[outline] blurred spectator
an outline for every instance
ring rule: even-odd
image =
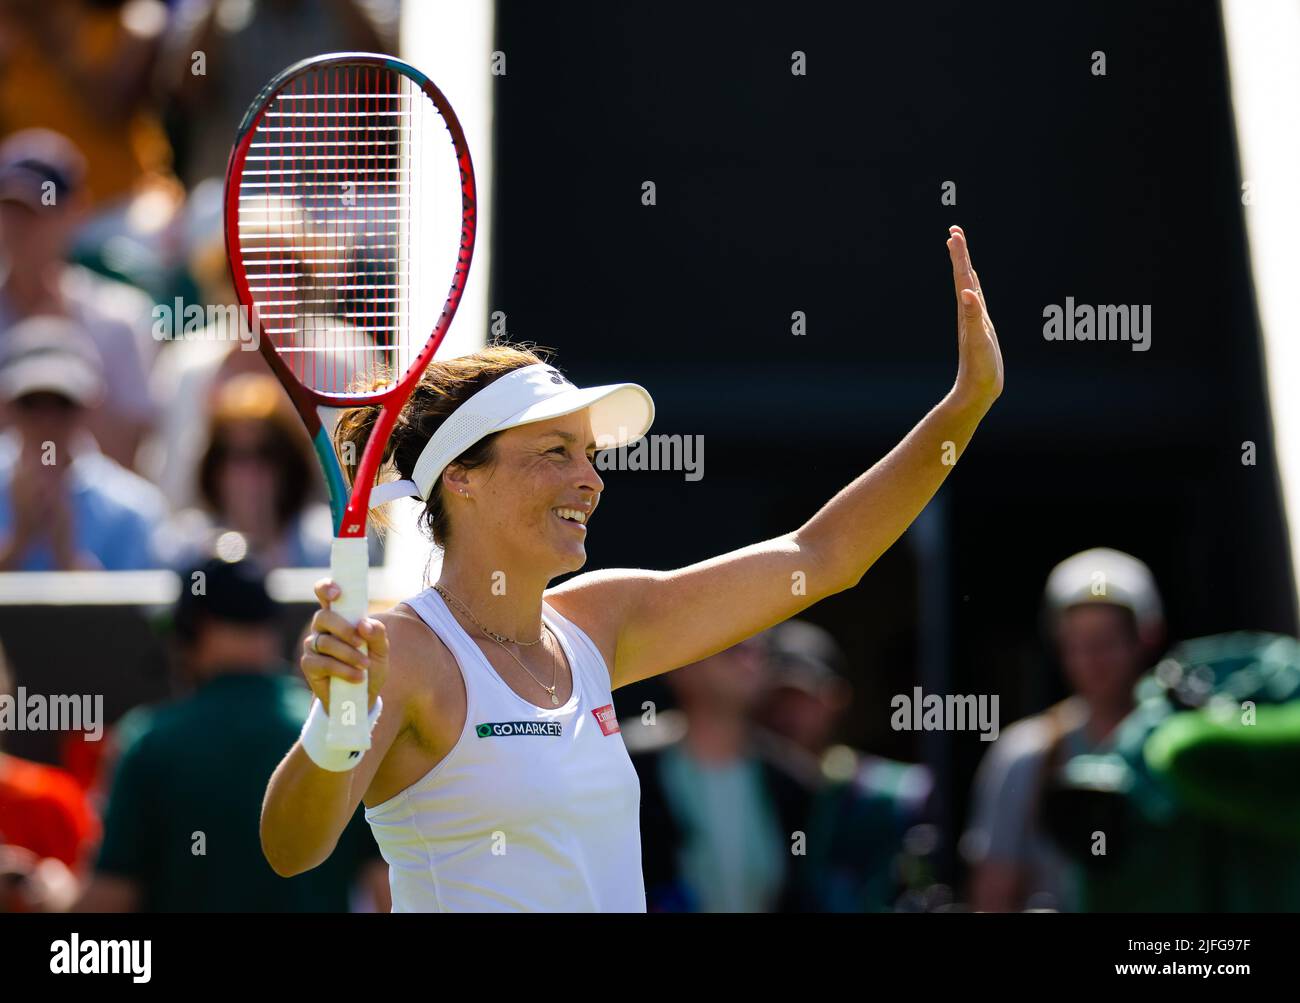
[[[757,711],[757,719],[772,739],[786,743],[785,753],[799,765],[809,783],[820,782],[823,757],[830,746],[837,723],[852,701],[852,689],[844,676],[846,660],[841,649],[829,632],[807,621],[795,619],[778,625],[761,636],[766,645],[769,665],[769,685]]]
[[[970,904],[979,911],[1005,911],[1038,908],[1074,911],[1079,905],[1078,872],[1045,833],[1040,817],[1040,799],[1047,779],[1067,758],[1106,750],[1117,726],[1134,708],[1134,686],[1163,642],[1163,613],[1159,594],[1149,568],[1131,555],[1100,547],[1068,557],[1051,572],[1045,592],[1051,630],[1068,686],[1075,696],[1005,729],[982,763],[976,777],[972,823],[962,842],[962,853],[973,866]]]
[[[888,760],[832,741],[839,722],[851,705],[852,689],[844,675],[848,661],[831,633],[812,623],[794,618],[765,632],[771,684],[757,716],[766,729],[758,734],[766,741],[779,743],[783,760],[798,765],[805,782],[817,789],[808,826],[807,860],[797,894],[800,907],[814,912],[859,912],[891,910],[906,891],[922,903],[909,908],[927,908],[934,891],[928,887],[907,887],[926,870],[919,861],[904,859],[925,841],[907,838],[909,831],[921,824],[934,781],[927,767]]]
[[[76,893],[76,874],[85,862],[84,858],[97,835],[97,822],[80,787],[73,778],[58,769],[5,754],[0,749],[0,912],[61,911],[69,906]],[[4,656],[0,651],[0,698],[11,699],[16,695]]]
[[[67,249],[83,217],[85,164],[75,147],[58,134],[38,129],[12,135],[0,145],[0,255],[4,270],[0,283],[0,335],[25,318],[43,314],[71,318],[93,341],[100,354],[106,393],[92,427],[103,452],[128,468],[134,466],[136,448],[155,414],[147,373],[157,344],[151,339],[151,304],[144,294],[124,284],[106,280],[84,268],[66,263]]]
[[[133,711],[116,728],[120,749],[105,813],[104,838],[91,884],[78,905],[79,911],[348,912],[353,887],[360,883],[381,911],[388,911],[386,871],[359,809],[327,861],[308,873],[287,880],[273,873],[260,848],[259,815],[267,780],[300,731],[312,698],[282,659],[276,605],[266,592],[263,575],[252,562],[210,559],[186,573],[174,617],[184,673],[196,688],[191,696],[164,706]]]
[[[328,567],[333,525],[328,506],[312,499],[316,470],[312,448],[297,416],[275,378],[265,373],[239,375],[219,388],[198,473],[198,489],[205,508],[182,511],[166,530],[162,545],[170,563],[178,565],[209,549],[223,532],[235,531],[245,539],[249,555],[269,567]]]
[[[762,640],[754,637],[700,662],[674,671],[667,677],[680,700],[681,712],[664,711],[653,724],[626,727],[624,734],[641,782],[643,863],[648,907],[651,911],[764,912],[795,908],[796,869],[804,858],[795,854],[795,834],[804,832],[811,791],[794,771],[757,745],[751,717],[766,683]]]
[[[166,5],[155,0],[8,0],[0,10],[0,134],[38,127],[56,130],[73,140],[88,160],[88,201],[97,206],[127,196],[151,175],[162,175],[170,170],[170,153],[151,90],[155,64],[167,19]]]
[[[0,570],[130,570],[157,566],[153,538],[164,512],[164,501],[153,486],[96,450],[87,432],[88,411],[103,390],[93,347],[72,321],[57,317],[32,317],[10,330],[0,345],[0,394],[12,432],[0,440]]]
[[[160,418],[141,452],[141,469],[179,510],[198,505],[197,470],[207,443],[208,423],[205,416],[212,413],[218,391],[226,381],[243,373],[266,374],[266,363],[242,322],[237,332],[221,319],[192,336],[173,341],[159,354],[151,375],[154,399],[163,403]],[[186,255],[188,270],[198,289],[198,302],[220,308],[238,304],[226,256],[224,229],[224,184],[211,179],[196,186],[186,206]]]
[[[349,51],[390,52],[395,51],[399,0],[177,0],[163,67],[164,87],[174,103],[169,116],[183,179],[190,188],[207,178],[224,177],[233,136],[256,91],[283,69],[304,58],[328,52]]]

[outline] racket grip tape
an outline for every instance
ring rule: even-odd
[[[328,748],[363,752],[371,747],[368,720],[368,677],[357,684],[334,676],[330,680],[329,717],[326,744]],[[368,611],[368,587],[369,551],[367,538],[334,538],[331,549],[331,577],[340,589],[340,596],[331,605],[331,609],[355,625],[365,617]]]

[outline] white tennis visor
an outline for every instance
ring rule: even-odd
[[[485,436],[522,425],[555,418],[589,408],[596,448],[602,450],[632,444],[647,433],[654,419],[654,401],[643,387],[628,382],[585,388],[576,387],[550,364],[534,364],[509,372],[473,395],[442,422],[419,456],[411,479],[381,483],[373,488],[369,507],[373,508],[401,497],[414,496],[427,500],[447,466]]]

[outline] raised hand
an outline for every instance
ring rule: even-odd
[[[961,400],[986,406],[991,405],[1002,392],[1004,381],[1003,364],[997,335],[989,315],[978,277],[972,266],[965,234],[959,226],[952,226],[947,244],[952,262],[958,309],[959,366],[954,392]]]

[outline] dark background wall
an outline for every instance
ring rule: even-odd
[[[1295,603],[1253,310],[1218,5],[1187,1],[1071,5],[861,4],[500,3],[497,38],[509,71],[497,80],[497,133],[491,309],[506,311],[509,336],[557,347],[559,364],[580,383],[629,379],[649,387],[659,407],[655,432],[705,435],[705,477],[694,484],[673,472],[611,472],[587,566],[674,567],[795,528],[835,491],[885,453],[949,388],[955,372],[955,302],[944,240],[950,222],[965,227],[1006,358],[1007,388],[939,498],[931,523],[939,549],[923,574],[906,537],[855,588],[806,614],[834,631],[853,659],[857,697],[843,738],[886,755],[921,759],[918,736],[888,729],[889,697],[917,683],[926,644],[936,642],[953,692],[1000,693],[1003,725],[1062,694],[1037,619],[1044,577],[1056,561],[1087,546],[1110,545],[1143,557],[1159,577],[1174,639],[1242,627],[1295,632]],[[1080,303],[1151,305],[1152,344],[1046,342],[1042,309],[1070,296]],[[971,734],[943,746],[956,819],[964,812],[966,783],[985,747]],[[807,76],[790,74],[792,51],[806,52]],[[792,311],[807,313],[807,335],[791,335]],[[657,206],[641,205],[643,181],[656,182]],[[1258,445],[1257,466],[1241,464],[1244,440]],[[926,581],[942,583],[928,607],[917,596]],[[957,205],[941,204],[943,182],[956,183]],[[1106,76],[1092,74],[1095,50],[1106,53]],[[647,691],[619,694],[630,711]]]

